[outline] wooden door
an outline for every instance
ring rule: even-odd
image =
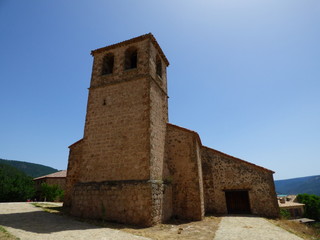
[[[225,191],[226,200],[228,213],[231,214],[251,214],[249,197],[248,191],[244,191],[246,190],[242,191]]]

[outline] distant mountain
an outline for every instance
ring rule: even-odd
[[[320,197],[320,175],[316,175],[318,176],[313,176],[297,178],[283,180],[279,180],[275,181],[276,192],[279,194],[298,194],[303,193],[319,195]]]
[[[59,171],[58,170],[44,165],[26,162],[20,161],[10,160],[0,159],[0,163],[1,163],[12,166],[18,169],[23,172],[27,175],[34,178],[52,173]]]

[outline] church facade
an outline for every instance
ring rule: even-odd
[[[92,51],[93,63],[83,138],[70,146],[64,206],[68,207],[72,215],[100,219],[144,226],[149,226],[166,221],[172,217],[189,220],[201,220],[206,213],[218,214],[239,213],[246,213],[270,217],[277,217],[279,212],[275,190],[272,171],[202,145],[199,135],[193,131],[168,123],[168,103],[166,70],[169,62],[152,34],[148,34]]]

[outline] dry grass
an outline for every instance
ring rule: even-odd
[[[43,210],[50,213],[54,213],[60,215],[66,215],[62,206],[57,206],[56,204],[44,203],[30,203],[36,207],[42,208],[42,210]]]
[[[182,239],[186,240],[197,239],[202,240],[213,239],[216,231],[220,222],[221,218],[211,216],[206,218],[202,221],[184,222],[178,220],[174,220],[168,223],[164,224],[159,224],[155,226],[146,228],[123,224],[99,220],[81,219],[77,218],[77,220],[86,222],[97,226],[120,230],[136,235],[150,238],[156,240],[175,240]]]
[[[271,222],[280,227],[304,239],[311,240],[320,240],[320,226],[318,225],[308,225],[297,222],[286,220],[280,219],[282,220],[270,220]]]
[[[18,240],[20,239],[14,236],[8,232],[7,233],[6,229],[1,226],[0,227],[0,239],[3,240]]]
[[[166,224],[160,224],[152,227],[144,228],[123,224],[108,222],[101,220],[94,220],[79,218],[71,217],[79,221],[85,222],[99,226],[124,231],[132,234],[141,236],[146,237],[157,240],[176,240],[181,239],[188,240],[193,239],[202,240],[213,239],[221,218],[212,216],[208,216],[202,221],[188,222],[184,222],[177,220],[173,220]],[[51,203],[33,203],[34,206],[40,207],[45,211],[56,214],[63,215],[69,215],[62,207],[50,204]]]
[[[202,240],[213,239],[219,223],[221,219],[216,217],[211,216],[206,218],[202,221],[190,222],[185,222],[173,221],[169,223],[165,224],[160,224],[152,227],[141,229],[126,228],[121,230],[137,235],[151,238],[157,240],[172,240],[183,239],[187,240],[196,239]]]

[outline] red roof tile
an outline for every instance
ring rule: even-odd
[[[39,177],[32,179],[35,180],[36,180],[44,178],[61,178],[66,177],[67,173],[67,170],[61,170],[63,171],[59,171],[54,173]]]

